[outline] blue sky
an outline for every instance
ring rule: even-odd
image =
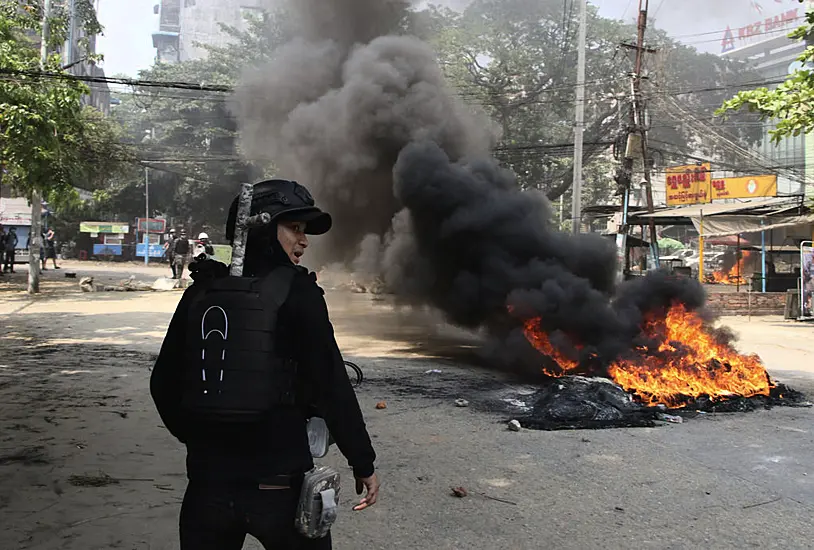
[[[755,0],[764,13],[759,13],[751,5],[753,0],[650,0],[650,8],[659,26],[663,26],[672,34],[680,37],[702,50],[714,52],[720,51],[720,41],[727,26],[735,28],[799,6],[796,0]],[[98,0],[99,18],[105,29],[105,35],[99,38],[96,49],[105,56],[104,66],[107,76],[123,73],[133,77],[137,76],[138,70],[151,67],[155,56],[151,35],[158,26],[158,16],[154,15],[153,8],[160,0]],[[632,21],[636,15],[638,0],[591,0],[604,16]],[[446,0],[441,2],[460,7],[468,0]]]

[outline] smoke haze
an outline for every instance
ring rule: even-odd
[[[550,228],[551,208],[543,194],[518,191],[513,173],[500,168],[488,153],[497,136],[488,118],[464,105],[447,86],[432,49],[416,38],[396,35],[409,3],[370,0],[298,1],[293,4],[301,21],[302,35],[276,52],[269,65],[246,72],[235,98],[243,146],[249,158],[272,158],[281,176],[296,179],[311,189],[320,205],[334,215],[334,227],[320,247],[326,262],[339,261],[383,279],[405,304],[437,307],[449,321],[465,328],[488,328],[504,362],[539,364],[539,356],[523,338],[518,319],[538,317],[554,343],[569,356],[609,361],[633,348],[644,314],[679,300],[692,309],[703,305],[703,293],[697,282],[658,274],[615,289],[615,248],[612,242],[597,235],[570,236]]]

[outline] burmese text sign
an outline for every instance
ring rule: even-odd
[[[775,197],[777,194],[777,175],[761,175],[759,176],[752,176],[725,178],[716,179],[712,180],[711,199],[717,199],[747,198],[758,197]]]
[[[710,202],[710,190],[711,164],[707,163],[671,167],[666,169],[666,192],[668,205],[686,205]]]

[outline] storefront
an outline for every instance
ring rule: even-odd
[[[81,239],[79,247],[79,259],[86,259],[93,257],[101,259],[129,259],[126,252],[128,248],[132,248],[132,237],[129,233],[129,224],[117,222],[80,222],[80,232],[85,238]]]

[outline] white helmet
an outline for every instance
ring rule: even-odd
[[[200,240],[209,239],[208,234],[203,232],[199,234],[198,239]]]

